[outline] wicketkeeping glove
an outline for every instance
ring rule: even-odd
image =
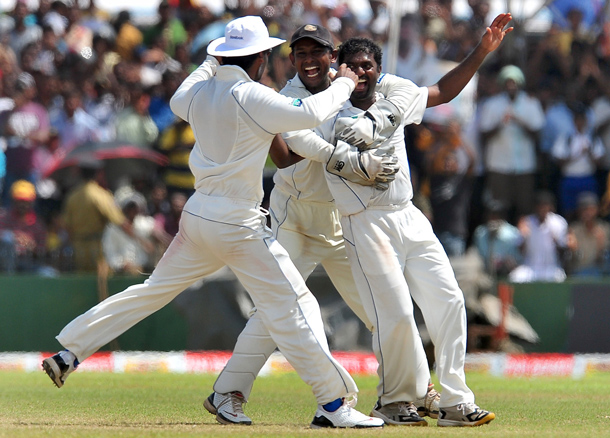
[[[335,149],[326,166],[327,171],[331,173],[342,177],[352,182],[368,186],[374,186],[380,190],[387,190],[389,183],[395,179],[395,175],[399,169],[397,157],[392,154],[386,153],[382,155],[377,155],[371,150],[361,151],[356,147],[338,139]]]
[[[365,112],[357,116],[338,118],[335,124],[335,135],[337,139],[342,140],[356,146],[361,150],[370,149],[374,148],[378,146],[390,137],[401,124],[402,116],[398,108],[387,99],[380,99]]]

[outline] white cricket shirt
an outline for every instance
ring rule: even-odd
[[[240,222],[248,208],[257,208],[263,197],[262,178],[263,168],[274,135],[281,132],[310,129],[333,117],[349,97],[355,86],[352,80],[340,77],[325,91],[303,99],[296,99],[281,95],[270,88],[252,80],[242,68],[233,65],[219,66],[214,57],[208,57],[204,63],[190,75],[177,90],[170,103],[173,112],[191,124],[196,140],[188,163],[195,177],[196,197],[202,202],[212,203],[203,208],[198,207],[192,213],[229,222]],[[193,209],[195,202],[190,200],[188,208]]]

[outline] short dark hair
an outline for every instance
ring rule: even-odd
[[[243,56],[237,57],[223,57],[222,60],[223,65],[233,65],[241,67],[246,72],[254,63],[258,56],[260,52],[250,55]]]
[[[378,65],[382,65],[382,51],[379,45],[378,45],[371,39],[360,37],[354,37],[347,40],[340,45],[338,53],[338,65],[342,64],[347,56],[362,52],[373,55],[375,61]]]

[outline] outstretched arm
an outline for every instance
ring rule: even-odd
[[[497,16],[492,23],[486,30],[479,43],[471,53],[458,65],[440,79],[438,83],[429,87],[428,100],[427,107],[433,107],[450,101],[458,95],[471,79],[483,62],[487,55],[497,49],[505,36],[513,30],[513,27],[505,28],[512,19],[511,13],[505,13]]]

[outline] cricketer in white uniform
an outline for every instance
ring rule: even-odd
[[[421,345],[412,316],[412,306],[407,288],[406,296],[389,304],[398,306],[404,313],[398,324],[407,325],[409,333],[406,343],[397,348],[405,354],[409,354],[409,347],[413,346],[414,357],[411,362],[393,361],[390,366],[394,368],[394,375],[388,383],[384,381],[390,374],[384,365],[383,357],[380,361],[380,401],[374,410],[390,424],[408,424],[406,417],[412,414],[404,409],[408,405],[407,401],[421,399],[429,381],[424,376],[428,371]],[[510,14],[500,14],[488,29],[476,50],[462,63],[439,81],[435,86],[416,91],[418,88],[411,84],[402,103],[397,103],[405,118],[403,124],[420,121],[424,108],[447,102],[457,95],[472,77],[486,56],[499,45],[506,33],[510,32],[513,28],[503,29],[511,19]],[[234,355],[214,386],[215,391],[244,391],[246,395],[250,392],[254,378],[266,359],[266,354],[272,351],[273,345],[265,335],[264,325],[256,322],[256,313],[240,337],[243,342],[238,341]],[[469,403],[469,397],[460,398],[449,395],[444,399],[446,404],[458,399],[465,401],[456,405],[457,413],[444,420],[444,425],[467,426],[482,424],[493,419],[493,415]],[[316,160],[315,150],[324,151],[325,146],[311,139],[312,136],[303,136],[291,133],[283,135],[293,150],[304,157]],[[457,370],[447,369],[447,374],[451,376],[457,371],[457,384],[449,394],[462,391],[466,394],[472,394],[465,384],[463,377],[463,360],[464,351],[459,350],[450,353],[458,358],[462,355],[461,368]],[[402,183],[405,199],[409,200],[412,196],[412,188],[406,172],[408,164],[404,150],[404,136],[398,143],[404,154],[404,159],[400,160],[402,170],[407,177]],[[459,295],[463,312],[463,298],[441,246],[439,246],[442,260],[446,260],[450,277],[453,281],[454,290],[449,295]],[[303,193],[290,190],[291,183],[285,184],[279,179],[279,187],[289,187],[285,190],[292,196],[286,204],[285,210],[289,211],[288,205],[296,205],[292,198],[301,197]],[[359,187],[372,198],[380,192],[372,187]],[[392,415],[384,416],[382,410],[389,405],[396,405],[398,409],[393,409]],[[283,231],[276,214],[275,220],[279,225],[275,226],[279,237]],[[437,349],[437,354],[445,352],[449,347],[447,343]],[[368,299],[365,303],[368,312],[375,311]],[[296,236],[297,247],[307,239]],[[377,321],[374,314],[369,315],[369,320]],[[463,342],[465,342],[465,318],[463,329]],[[345,201],[348,205],[354,201],[348,197]],[[300,166],[316,165],[308,162]],[[389,393],[382,397],[384,391],[389,389]],[[425,221],[429,230],[431,231],[430,223]],[[312,187],[319,186],[320,179]],[[432,90],[431,96],[427,94],[428,89]],[[276,208],[272,198],[272,209]],[[423,420],[417,425],[425,425]],[[395,145],[386,147],[396,149]],[[391,319],[391,325],[397,322]],[[293,85],[299,83],[292,80]],[[284,210],[280,203],[280,211]],[[460,385],[460,369],[462,384]],[[465,407],[472,410],[466,412]],[[391,202],[389,208],[394,208]],[[432,239],[437,239],[432,233]],[[382,204],[381,209],[387,208]],[[237,347],[242,348],[238,353]],[[357,186],[351,183],[350,187]],[[333,194],[336,200],[337,194]],[[398,335],[402,334],[398,329]],[[415,249],[412,254],[416,254]]]
[[[483,410],[474,404],[474,395],[466,384],[464,370],[467,331],[464,298],[456,280],[449,260],[427,219],[411,202],[413,194],[404,142],[404,129],[399,128],[388,141],[398,157],[400,168],[388,190],[380,192],[371,187],[360,186],[330,173],[325,174],[341,216],[341,223],[349,259],[359,292],[368,316],[374,325],[373,348],[379,363],[380,384],[378,388],[379,399],[371,414],[385,419],[393,410],[385,407],[419,398],[425,393],[428,369],[422,343],[414,321],[412,298],[421,309],[435,349],[436,370],[442,389],[438,426],[474,426],[487,423],[496,417],[493,413]],[[363,79],[335,121],[327,122],[318,128],[324,138],[333,143],[344,134],[345,123],[363,116],[370,105],[381,98],[370,84],[377,82],[380,72],[381,52],[373,41],[354,37],[343,44],[339,52],[339,62],[344,62]],[[403,113],[402,124],[420,123],[429,100],[428,88],[413,84],[408,106],[411,111]]]
[[[277,170],[274,176],[275,185],[270,196],[270,209],[272,229],[276,238],[287,251],[302,276],[307,279],[319,263],[323,266],[336,289],[346,303],[371,331],[373,327],[360,299],[347,256],[341,230],[340,216],[326,182],[325,168],[334,147],[322,139],[318,129],[289,133],[285,137],[301,136],[305,139],[297,145],[299,153],[311,159],[304,160],[289,167]],[[269,334],[259,314],[254,312],[238,339],[232,356],[214,384],[214,391],[221,393],[240,392],[245,400],[249,398],[255,378],[277,346]],[[292,50],[291,59],[298,69],[318,69],[324,74],[334,57],[334,46],[330,32],[323,27],[309,24],[300,27],[292,36],[291,43]],[[379,78],[377,89],[399,105],[407,100],[413,83],[393,75],[384,75]],[[312,95],[298,74],[308,74],[306,70],[295,75],[279,93],[296,98],[304,98]],[[421,413],[434,416],[438,413],[425,411],[437,396],[434,390],[430,400],[421,400]],[[301,51],[309,61],[302,66],[298,65]],[[409,421],[423,421],[419,416]],[[311,40],[303,44],[303,39]],[[318,79],[324,87],[325,82]],[[322,65],[328,63],[326,69]]]
[[[69,323],[56,338],[67,350],[44,360],[42,366],[58,386],[62,386],[67,376],[75,367],[102,346],[168,303],[192,283],[228,265],[249,293],[273,339],[303,380],[311,386],[319,405],[312,427],[379,427],[384,423],[353,410],[347,396],[357,393],[356,384],[348,373],[330,354],[318,304],[284,249],[272,236],[259,205],[263,197],[262,172],[274,134],[282,131],[312,128],[335,115],[354,88],[354,79],[347,70],[326,91],[304,99],[287,98],[256,82],[262,76],[271,49],[285,41],[270,37],[261,18],[251,16],[235,19],[226,26],[225,37],[211,42],[207,53],[219,56],[238,57],[257,54],[254,63],[247,71],[235,65],[219,66],[211,56],[183,82],[170,102],[173,112],[191,124],[197,140],[190,157],[190,167],[195,176],[195,192],[185,205],[178,233],[148,280],[110,297]],[[222,397],[212,401],[219,410],[232,400]]]

